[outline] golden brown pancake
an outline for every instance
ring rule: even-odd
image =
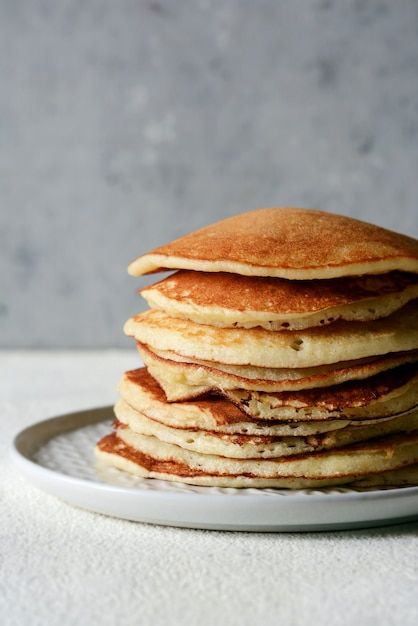
[[[297,489],[347,484],[359,479],[412,465],[418,462],[418,431],[385,436],[345,447],[275,459],[235,459],[199,453],[181,448],[176,445],[164,443],[155,437],[137,434],[127,428],[118,428],[116,432],[106,436],[96,445],[95,452],[97,457],[118,468],[140,476],[207,486],[236,487],[258,487],[293,488]]]
[[[408,484],[418,471],[418,240],[364,222],[326,212],[284,207],[253,211],[218,222],[141,256],[129,266],[130,273],[137,276],[165,270],[179,270],[171,276],[140,291],[152,308],[126,321],[124,333],[134,338],[146,367],[125,373],[119,384],[120,398],[115,407],[114,432],[101,439],[95,450],[98,458],[120,469],[142,476],[200,485],[227,487],[319,488],[334,485],[358,485],[365,488],[391,484]]]
[[[354,422],[358,420],[372,420],[403,415],[410,412],[418,407],[418,363],[406,365],[380,373],[366,379],[354,380],[324,388],[315,388],[277,393],[270,393],[242,390],[228,390],[223,392],[238,408],[253,418],[266,420],[270,419],[290,421],[310,421],[336,419],[346,419]]]
[[[169,401],[186,400],[211,391],[240,389],[253,391],[276,392],[327,387],[351,380],[361,380],[404,364],[418,361],[418,351],[391,353],[381,356],[343,362],[310,368],[262,368],[251,366],[232,366],[206,361],[187,359],[173,352],[152,350],[147,346],[137,343],[137,347],[143,361],[152,375],[163,388]]]
[[[169,402],[180,401],[170,396],[178,394],[183,395],[188,392],[190,397],[181,400],[197,398],[204,393],[214,392],[221,393],[252,419],[284,421],[311,421],[335,419],[356,420],[377,419],[401,415],[410,411],[418,405],[418,362],[406,363],[370,376],[348,378],[343,382],[326,386],[313,386],[299,389],[268,392],[257,390],[249,384],[247,389],[239,388],[228,388],[222,385],[213,387],[201,393],[193,393],[193,387],[179,383],[166,382],[167,371],[154,369],[152,362],[147,369],[160,384]],[[364,373],[369,369],[364,367]]]
[[[301,436],[314,435],[350,426],[350,421],[342,419],[322,421],[290,422],[256,419],[252,418],[221,396],[217,395],[207,395],[193,401],[174,402],[168,403],[162,389],[145,367],[134,370],[128,371],[123,374],[118,386],[121,398],[130,406],[152,420],[180,429],[203,430],[225,434],[231,434],[281,436]],[[376,423],[373,419],[369,423]],[[360,424],[365,425],[365,421]]]
[[[160,309],[172,317],[178,317],[213,326],[250,328],[260,326],[268,330],[296,330],[329,324],[339,319],[354,321],[366,321],[388,316],[411,300],[418,297],[418,275],[392,271],[388,274],[359,276],[325,280],[293,281],[278,278],[246,276],[222,272],[213,273],[182,270],[157,283],[140,290],[141,294],[152,308]]]
[[[300,331],[271,331],[261,328],[220,328],[196,323],[188,320],[171,317],[161,311],[151,309],[129,319],[124,326],[125,333],[140,342],[158,350],[171,350],[186,357],[234,365],[250,365],[275,368],[305,368],[403,351],[418,349],[418,300],[408,304],[395,314],[385,318],[368,322],[346,322],[341,320],[327,326],[311,328]]]
[[[124,372],[118,387],[122,399],[131,407],[153,420],[174,428],[209,431],[224,434],[264,435],[273,436],[308,436],[343,428],[347,426],[374,424],[407,414],[416,409],[418,389],[416,370],[393,373],[397,383],[391,381],[389,377],[377,376],[374,382],[364,381],[353,389],[348,385],[345,391],[337,386],[328,390],[328,404],[324,407],[316,406],[303,394],[276,394],[282,400],[281,404],[275,396],[271,398],[272,405],[265,410],[267,417],[261,417],[261,411],[257,407],[252,409],[246,399],[240,397],[240,391],[231,402],[219,395],[206,395],[192,401],[172,402],[168,403],[161,387],[145,368]],[[272,414],[276,409],[280,419],[273,419]],[[308,421],[301,421],[305,411]],[[251,416],[251,410],[258,413],[257,417]],[[366,405],[370,409],[368,413],[363,411]],[[368,406],[366,400],[372,398]],[[336,391],[335,400],[332,390]],[[370,415],[374,410],[375,416]]]
[[[398,270],[418,273],[418,241],[411,238],[356,219],[317,210],[285,207],[281,208],[267,208],[240,214],[202,228],[139,257],[128,266],[129,274],[137,276],[168,269],[184,269],[208,272],[229,272],[252,276],[273,276],[296,280],[325,279],[344,276],[383,273]]]
[[[358,490],[382,488],[395,488],[418,485],[418,464],[414,464],[396,470],[385,472],[381,474],[373,475],[359,479],[352,483],[352,487]]]
[[[148,417],[143,413],[135,409],[122,399],[115,404],[116,430],[128,428],[135,433],[155,437],[161,441],[203,454],[214,454],[222,457],[250,459],[258,458],[275,459],[345,446],[394,433],[407,432],[418,429],[418,412],[408,415],[371,424],[350,426],[316,435],[298,436],[293,434],[288,436],[281,435],[225,433],[196,429],[177,428]]]

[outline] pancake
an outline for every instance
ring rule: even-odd
[[[380,488],[397,488],[409,486],[414,486],[418,485],[418,464],[414,464],[397,470],[385,472],[383,474],[373,475],[359,479],[353,482],[352,486],[356,489],[365,490]]]
[[[365,389],[346,390],[345,411],[342,402],[336,403],[332,390],[339,399],[345,394],[340,390],[333,388],[327,391],[333,403],[326,418],[323,413],[320,419],[308,419],[304,422],[301,417],[305,408],[307,419],[319,409],[312,403],[308,410],[302,404],[298,394],[280,394],[282,401],[280,406],[282,419],[274,420],[269,412],[268,418],[251,416],[251,408],[243,401],[240,408],[234,404],[235,399],[231,402],[218,395],[207,395],[192,401],[173,402],[168,403],[162,388],[144,367],[124,373],[118,386],[121,398],[131,407],[153,420],[174,428],[196,430],[203,430],[225,434],[240,434],[282,436],[302,436],[319,434],[351,425],[363,425],[380,423],[409,413],[417,409],[416,403],[408,395],[417,395],[417,389],[412,387],[417,381],[416,372],[397,374],[397,383],[393,384],[380,378],[374,384],[368,383]],[[372,404],[379,407],[381,417],[367,416],[362,410],[368,395],[374,395]],[[352,413],[350,418],[344,417],[354,404],[358,405],[359,414]],[[288,411],[288,420],[284,419],[284,411]],[[284,400],[288,396],[287,407]],[[392,403],[392,413],[388,412]],[[347,407],[351,400],[351,407]]]
[[[399,272],[372,276],[368,275],[326,280],[293,281],[277,278],[245,276],[222,272],[215,273],[187,271],[183,270],[139,291],[152,308],[160,309],[171,316],[213,326],[251,328],[259,326],[268,330],[297,330],[328,324],[340,319],[351,321],[368,321],[388,316],[412,300],[418,298],[418,275]]]
[[[276,368],[305,368],[403,351],[418,349],[418,300],[408,304],[395,314],[382,319],[366,322],[346,322],[341,320],[327,326],[311,328],[300,331],[271,331],[261,328],[220,328],[196,323],[188,320],[171,317],[161,311],[151,309],[129,319],[124,326],[125,333],[140,342],[160,350],[171,350],[187,357],[234,365],[251,365]]]
[[[183,269],[207,272],[228,272],[251,276],[270,276],[298,280],[325,279],[346,276],[385,273],[396,270],[418,273],[418,241],[411,238],[356,219],[317,210],[285,207],[281,208],[267,208],[240,214],[202,228],[137,258],[128,267],[129,274],[136,276],[172,269]]]
[[[357,381],[353,380],[329,387],[268,394],[263,392],[240,390],[229,390],[224,392],[225,396],[241,410],[256,419],[294,421],[310,421],[336,419],[346,419],[352,422],[379,419],[407,414],[418,407],[418,367],[416,363],[412,365],[403,366]]]
[[[187,361],[182,357],[170,351],[156,351],[137,342],[137,348],[143,361],[153,376],[163,388],[169,401],[187,400],[212,391],[224,391],[238,389],[268,392],[278,392],[294,390],[328,387],[351,380],[361,380],[406,363],[418,361],[418,351],[392,353],[379,357],[344,362],[311,368],[296,368],[292,369],[280,368],[258,368],[250,366],[227,366],[217,363],[195,360]]]
[[[96,457],[120,469],[145,477],[207,486],[230,487],[292,488],[297,489],[347,484],[359,479],[413,465],[418,462],[418,431],[412,431],[405,434],[395,434],[340,448],[276,459],[235,459],[203,454],[181,448],[176,445],[165,443],[153,436],[142,435],[135,433],[128,428],[118,428],[116,432],[106,436],[99,441],[95,448]]]
[[[418,410],[413,414],[383,421],[377,424],[358,426],[348,426],[344,428],[316,435],[302,436],[276,436],[264,434],[253,435],[247,434],[229,434],[197,429],[176,428],[152,419],[132,407],[121,399],[115,404],[116,425],[117,431],[128,428],[135,433],[156,437],[160,441],[203,454],[216,455],[221,457],[251,459],[257,458],[268,459],[274,459],[341,447],[346,445],[368,440],[394,433],[406,432],[418,429]]]
[[[308,489],[339,485],[365,489],[394,484],[409,484],[418,467],[418,240],[365,222],[326,212],[286,207],[252,211],[213,224],[138,257],[127,269],[135,276],[176,269],[174,274],[139,291],[151,308],[125,322],[124,332],[134,339],[145,366],[125,373],[118,384],[120,397],[115,406],[114,431],[101,439],[94,450],[98,459],[117,468],[144,477],[205,486]]]
[[[212,387],[208,392],[221,393],[248,416],[255,419],[285,421],[311,421],[335,419],[362,420],[392,417],[409,412],[418,405],[418,362],[406,364],[363,378],[347,380],[334,385],[302,389],[286,390],[270,393],[253,389],[229,389],[224,386]],[[167,396],[166,388],[178,394],[175,383],[167,385],[164,377],[159,382],[160,372],[148,365],[149,371],[159,383]],[[185,384],[184,394],[191,389]],[[169,402],[175,402],[176,400],[169,395]],[[203,394],[195,394],[195,398]]]
[[[131,407],[153,420],[177,429],[204,430],[226,434],[237,434],[279,436],[299,436],[314,435],[345,427],[351,423],[347,419],[329,420],[325,423],[317,421],[288,423],[271,420],[263,420],[251,418],[233,404],[222,397],[217,395],[205,396],[195,401],[187,402],[168,403],[162,389],[145,367],[134,370],[128,371],[123,374],[118,386],[121,398]]]

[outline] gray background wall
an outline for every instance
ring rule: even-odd
[[[418,2],[414,0],[222,0],[83,0],[0,0],[0,346],[29,348],[132,346],[120,330],[126,318],[144,308],[136,290],[144,283],[126,275],[126,264],[143,252],[198,227],[235,213],[263,206],[292,205],[320,208],[361,218],[418,237]]]

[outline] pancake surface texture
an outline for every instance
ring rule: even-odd
[[[229,272],[252,276],[273,276],[291,279],[319,279],[364,274],[372,274],[400,270],[418,273],[418,242],[414,239],[352,218],[316,210],[284,207],[261,209],[232,217],[201,229],[174,241],[136,259],[127,267],[130,273],[137,276],[165,269],[185,269],[201,271]]]
[[[341,485],[364,489],[416,484],[418,480],[418,240],[345,216],[315,210],[285,207],[261,209],[231,217],[201,229],[138,257],[127,269],[134,277],[174,269],[175,273],[139,291],[151,308],[127,320],[123,331],[134,340],[144,366],[124,373],[118,387],[120,397],[115,406],[114,430],[97,443],[94,451],[100,461],[142,477],[216,487],[314,489]]]
[[[158,309],[173,317],[188,319],[194,322],[216,326],[252,328],[260,326],[269,330],[298,330],[331,323],[339,319],[354,321],[366,321],[388,316],[411,300],[418,298],[418,287],[417,276],[400,272],[370,276],[347,277],[338,279],[303,281],[293,281],[277,278],[244,276],[227,273],[192,272],[182,270],[155,284],[141,290],[141,294],[152,308]]]
[[[140,435],[129,429],[123,428],[114,433],[105,437],[97,444],[96,451],[98,457],[120,468],[142,476],[189,483],[206,486],[237,487],[251,487],[304,488],[346,484],[365,477],[399,469],[418,462],[418,430],[400,435],[391,435],[366,442],[329,451],[319,452],[276,459],[240,459],[226,458],[215,455],[201,454],[164,442],[153,436]]]
[[[182,356],[233,365],[250,365],[275,368],[305,368],[410,350],[418,349],[418,307],[415,301],[403,307],[399,314],[371,322],[352,322],[338,321],[331,325],[306,329],[302,331],[269,331],[262,328],[222,328],[199,324],[188,320],[173,318],[161,311],[151,309],[128,320],[125,326],[125,333],[140,342],[154,347],[159,350],[172,350]]]

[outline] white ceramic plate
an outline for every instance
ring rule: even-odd
[[[418,520],[418,487],[361,491],[342,488],[296,491],[284,490],[232,489],[191,486],[156,480],[142,479],[101,464],[95,459],[93,451],[95,443],[103,436],[111,431],[112,407],[103,407],[52,418],[29,427],[15,437],[11,450],[13,460],[28,480],[41,489],[71,504],[96,512],[128,520],[174,526],[205,529],[271,532],[333,530],[376,526]]]

